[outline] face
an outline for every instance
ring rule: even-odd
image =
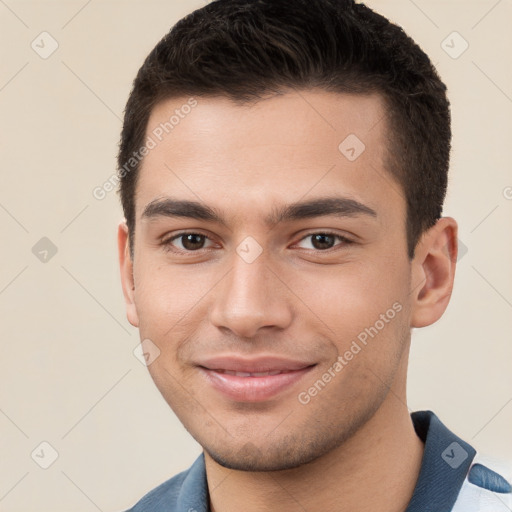
[[[213,459],[229,468],[260,470],[292,468],[315,459],[344,442],[389,401],[388,389],[406,376],[399,370],[410,338],[411,263],[407,256],[405,202],[400,188],[385,168],[388,137],[384,103],[378,95],[348,95],[317,91],[291,92],[242,107],[224,98],[196,98],[195,108],[183,109],[189,98],[172,99],[161,103],[153,110],[146,133],[158,143],[144,158],[136,191],[136,223],[133,263],[128,255],[125,230],[119,230],[129,320],[140,332],[151,358],[148,368],[160,392],[187,429]],[[153,134],[178,111],[185,112],[159,142]]]

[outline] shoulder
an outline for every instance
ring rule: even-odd
[[[131,508],[124,512],[143,512],[152,511],[156,512],[162,510],[173,510],[171,507],[176,505],[177,499],[185,478],[189,470],[186,470],[164,482],[149,492],[144,496]]]
[[[452,512],[506,512],[512,510],[512,463],[488,456],[477,453],[473,460],[457,499]]]
[[[125,512],[173,512],[179,510],[195,510],[199,512],[206,510],[208,501],[207,498],[208,494],[204,458],[202,453],[195,461],[190,468],[178,474],[161,484],[141,498],[134,506]]]
[[[419,411],[411,414],[416,433],[425,444],[422,465],[416,487],[406,512],[448,512],[512,512],[512,469],[511,464],[478,453],[476,449],[448,429],[432,411]]]

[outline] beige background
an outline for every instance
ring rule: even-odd
[[[123,110],[132,80],[144,57],[179,18],[204,4],[201,0],[131,1],[44,1],[0,0],[0,88],[1,158],[0,221],[1,232],[0,299],[2,346],[0,361],[0,511],[119,511],[131,505],[147,491],[189,465],[201,451],[163,401],[144,367],[133,355],[139,333],[126,322],[116,257],[115,232],[122,213],[114,191],[100,202],[91,193],[113,174]],[[413,333],[409,388],[410,409],[434,409],[446,424],[481,451],[512,460],[512,252],[511,231],[512,205],[511,141],[512,129],[512,69],[510,65],[512,4],[509,0],[450,1],[374,0],[367,4],[402,25],[432,58],[448,86],[452,105],[454,137],[450,187],[445,213],[460,221],[460,239],[468,251],[460,260],[452,302],[440,323]],[[57,247],[57,254],[42,263],[31,249],[44,236]],[[58,42],[58,49],[45,60],[30,47],[33,40],[39,52],[50,50],[52,42],[43,30]],[[59,455],[47,470],[37,465],[51,462],[51,449],[39,443],[47,441]],[[470,47],[456,59],[452,57],[464,47],[458,35],[447,37],[456,30]]]

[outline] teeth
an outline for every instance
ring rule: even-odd
[[[252,372],[251,376],[259,377],[264,376],[270,376],[279,374],[284,372],[277,370],[273,371],[263,372],[253,373]]]
[[[279,370],[263,372],[252,372],[254,373],[246,372],[239,372],[227,370],[218,370],[216,371],[230,375],[241,377],[256,377],[271,376],[283,373],[285,372]]]

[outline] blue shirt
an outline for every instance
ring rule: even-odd
[[[423,459],[417,483],[406,512],[510,512],[512,508],[512,492],[510,468],[506,466],[500,467],[498,462],[479,455],[474,448],[451,432],[431,410],[412,413],[411,417],[417,434],[425,444]],[[175,476],[148,493],[132,508],[125,512],[210,512],[204,457],[202,453],[189,469]]]

